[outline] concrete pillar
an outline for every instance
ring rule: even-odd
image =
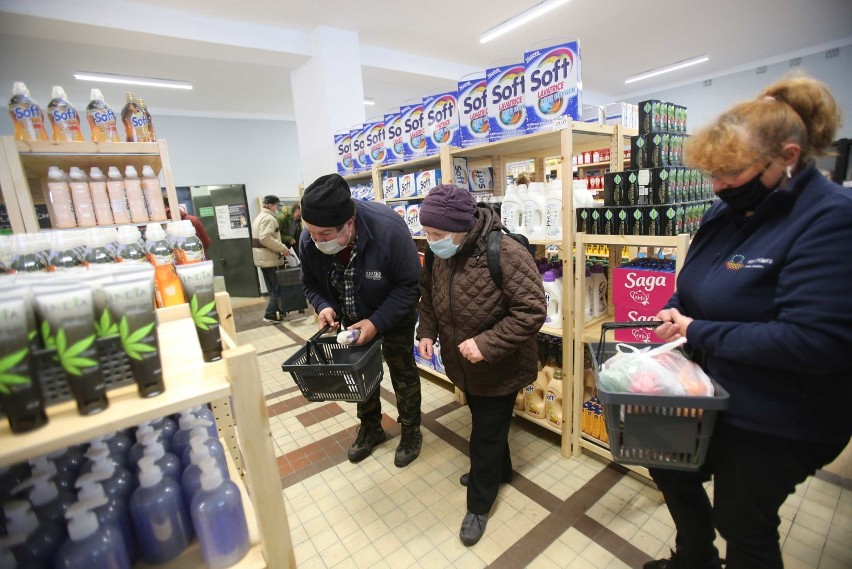
[[[291,73],[291,80],[300,157],[304,182],[306,186],[319,176],[336,171],[336,155],[333,144],[333,134],[338,130],[347,128],[365,121],[364,96],[360,51],[357,33],[328,27],[318,27],[311,32],[311,57],[309,61]]]

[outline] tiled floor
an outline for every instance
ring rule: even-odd
[[[239,343],[251,343],[257,348],[298,568],[506,568],[637,568],[650,559],[665,556],[674,545],[674,525],[658,491],[651,483],[591,455],[567,459],[560,455],[558,436],[519,418],[514,419],[510,439],[515,478],[501,489],[482,541],[469,549],[460,543],[457,532],[465,511],[465,493],[457,478],[468,469],[467,440],[470,430],[470,413],[456,402],[448,384],[423,376],[423,448],[419,459],[403,470],[392,465],[399,434],[393,394],[386,376],[382,386],[384,424],[390,438],[360,464],[350,464],[345,455],[358,424],[353,403],[307,402],[280,366],[316,329],[314,322],[292,313],[284,325],[259,325],[261,305],[245,301],[237,306]],[[802,484],[782,508],[781,539],[786,568],[852,568],[852,493],[847,479],[844,488],[814,477]]]

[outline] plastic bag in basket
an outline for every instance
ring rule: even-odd
[[[602,388],[612,392],[623,392],[671,396],[713,396],[714,390],[709,378],[697,364],[688,359],[680,352],[674,350],[686,342],[685,337],[653,349],[646,348],[640,349],[624,344],[618,344],[616,355],[605,362],[599,374],[599,381]]]

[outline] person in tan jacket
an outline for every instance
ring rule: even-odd
[[[276,272],[283,262],[283,257],[291,254],[290,249],[282,243],[279,231],[279,226],[276,215],[281,206],[278,196],[268,195],[263,198],[263,207],[252,223],[252,252],[255,265],[260,268],[269,294],[269,299],[263,320],[270,323],[279,323],[283,320],[278,313],[278,284]]]
[[[496,499],[500,484],[512,481],[508,436],[517,391],[536,380],[538,368],[536,334],[545,321],[546,309],[543,285],[532,256],[521,244],[506,235],[501,238],[499,263],[503,282],[498,286],[489,269],[486,250],[489,234],[502,228],[499,216],[489,206],[478,206],[471,193],[453,185],[440,185],[430,191],[421,207],[420,220],[435,259],[426,262],[419,281],[421,296],[419,307],[420,321],[417,332],[419,354],[425,359],[433,358],[435,342],[440,339],[442,360],[448,377],[465,395],[472,417],[469,453],[470,473],[462,475],[460,482],[467,487],[467,511],[460,529],[460,539],[467,546],[477,543],[484,533],[489,513]]]

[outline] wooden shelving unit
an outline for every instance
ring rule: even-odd
[[[45,203],[47,173],[50,166],[58,166],[66,171],[72,166],[78,166],[88,172],[91,167],[98,166],[106,176],[109,166],[117,166],[123,174],[126,165],[133,165],[141,176],[143,165],[149,165],[158,176],[162,174],[167,192],[167,204],[175,221],[179,220],[178,201],[171,168],[166,140],[148,143],[66,142],[44,141],[16,141],[11,136],[0,137],[0,189],[10,220],[12,231],[18,233],[40,231],[34,205]]]

